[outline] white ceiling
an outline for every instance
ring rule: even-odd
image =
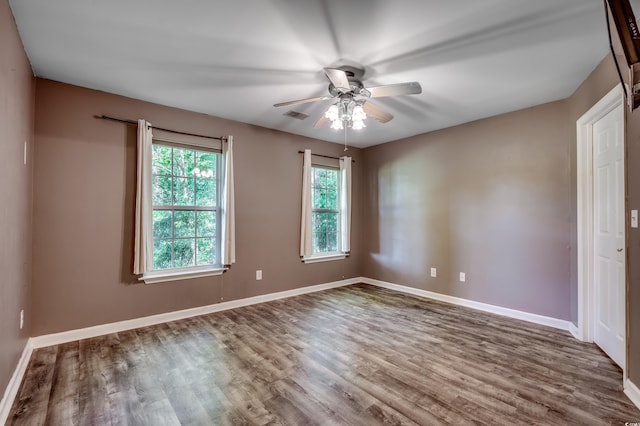
[[[313,129],[314,123],[332,102],[328,101],[274,109],[273,103],[327,94],[328,81],[321,69],[347,63],[365,66],[365,87],[417,80],[423,87],[423,94],[373,100],[396,117],[385,125],[369,119],[365,130],[348,132],[349,145],[365,147],[569,97],[609,51],[603,0],[232,0],[10,0],[10,4],[26,51],[36,76],[329,141],[343,142],[344,133],[327,128]],[[304,122],[282,115],[291,109],[310,115]]]

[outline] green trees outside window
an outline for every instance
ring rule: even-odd
[[[152,171],[153,176],[152,183],[154,255],[154,270],[219,264],[217,223],[219,219],[218,204],[218,183],[220,155],[215,152],[160,144],[154,142],[153,148]]]
[[[338,252],[339,219],[339,191],[338,178],[339,174],[338,170],[322,167],[314,166],[312,169],[312,205],[313,253],[316,254]]]

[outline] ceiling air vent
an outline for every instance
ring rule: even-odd
[[[309,115],[299,112],[291,110],[287,112],[282,115],[288,116],[299,120],[304,120],[309,117]]]

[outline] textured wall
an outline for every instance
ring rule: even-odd
[[[6,0],[0,0],[0,274],[0,395],[4,391],[14,371],[31,329],[29,317],[31,313],[29,301],[31,282],[31,236],[33,163],[32,159],[35,82],[9,7]],[[21,309],[25,309],[25,328],[19,330],[19,314]],[[23,164],[24,141],[28,141],[28,164]]]
[[[562,319],[569,319],[570,211],[569,127],[566,102],[556,102],[371,148],[364,150],[366,166],[364,179],[366,196],[363,236],[365,253],[363,272],[365,276],[468,299]],[[437,278],[429,277],[429,267],[437,267]],[[458,282],[458,272],[466,272],[466,283]]]
[[[302,156],[297,151],[310,147],[314,152],[337,156],[342,155],[342,146],[194,113],[37,78],[36,115],[36,169],[34,175],[34,201],[33,336],[128,319],[231,300],[359,276],[357,232],[354,236],[353,256],[345,260],[305,265],[299,261],[299,238]],[[145,118],[157,126],[203,134],[234,136],[236,211],[237,263],[222,276],[150,285],[138,283],[132,273],[136,127],[93,118],[96,113],[130,119]],[[352,148],[349,152],[357,161],[354,166],[354,191],[358,194],[360,168],[359,149]],[[263,281],[255,281],[255,269],[263,269]],[[360,207],[357,197],[354,201],[354,216],[358,216]]]

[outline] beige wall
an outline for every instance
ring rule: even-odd
[[[367,196],[363,234],[364,262],[364,276],[449,295],[566,320],[570,319],[570,220],[571,206],[569,128],[566,102],[556,102],[366,149],[364,153],[366,166],[364,179]],[[438,277],[430,278],[429,267],[437,267]],[[466,273],[466,283],[458,282],[459,271]]]
[[[341,145],[311,139],[50,81],[37,79],[35,140],[36,144],[36,168],[34,174],[34,199],[33,336],[128,319],[323,283],[359,276],[358,254],[360,250],[356,231],[351,257],[346,260],[305,265],[299,261],[299,233],[302,156],[297,152],[305,147],[322,154],[338,156],[343,154]],[[150,285],[140,284],[132,274],[132,260],[135,172],[135,127],[93,118],[97,114],[133,119],[144,118],[161,127],[211,135],[233,135],[235,164],[237,263],[222,276]],[[354,192],[359,193],[361,166],[359,149],[352,148],[348,151],[356,160],[354,167]],[[255,281],[255,269],[263,269],[263,281]],[[356,197],[353,208],[355,217],[359,216],[360,204]]]
[[[32,257],[31,252],[32,177],[33,164],[31,150],[33,143],[34,97],[35,83],[30,66],[17,32],[13,17],[6,0],[0,0],[0,7],[0,395],[2,395],[14,371],[31,329],[29,317],[31,313],[30,298]],[[19,330],[19,314],[21,309],[25,310],[25,328]],[[28,142],[28,162],[26,167],[23,162],[24,141]]]

